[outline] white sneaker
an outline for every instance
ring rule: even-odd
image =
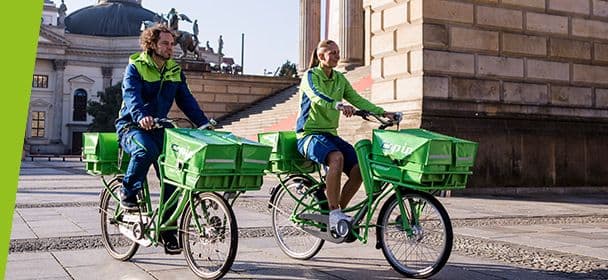
[[[329,224],[330,230],[335,230],[340,220],[345,220],[349,222],[349,223],[352,222],[353,218],[345,214],[340,210],[342,209],[336,209],[329,212]]]

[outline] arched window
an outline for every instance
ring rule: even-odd
[[[86,121],[86,117],[87,113],[86,114],[87,100],[87,92],[83,89],[79,88],[74,92],[73,113],[73,120],[76,121]]]

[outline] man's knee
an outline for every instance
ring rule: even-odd
[[[132,158],[141,162],[148,162],[150,163],[155,162],[159,155],[159,151],[153,147],[148,147],[148,149],[142,149],[144,148],[137,149],[131,154],[131,158]]]

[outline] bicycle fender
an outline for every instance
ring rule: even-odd
[[[101,189],[99,195],[99,200],[98,211],[100,214],[101,210],[101,205],[104,194],[109,190],[105,187]],[[107,183],[108,187],[112,185],[115,181],[119,180],[121,183],[124,177],[123,175],[118,175],[114,177]]]

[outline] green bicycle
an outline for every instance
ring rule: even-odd
[[[84,145],[83,156],[87,171],[93,175],[100,175],[104,187],[101,191],[99,209],[101,221],[102,242],[109,255],[118,260],[127,261],[134,255],[140,246],[158,246],[163,244],[159,237],[163,231],[177,230],[180,244],[190,269],[199,277],[205,279],[217,279],[226,274],[234,262],[238,245],[238,232],[237,223],[232,206],[239,194],[249,190],[259,190],[262,184],[263,169],[268,162],[270,147],[238,137],[226,132],[179,128],[168,128],[176,126],[176,120],[159,119],[155,120],[157,129],[165,129],[164,149],[158,160],[160,177],[160,193],[164,193],[166,183],[177,187],[175,192],[165,200],[161,194],[157,209],[153,208],[150,191],[147,182],[138,196],[139,211],[127,211],[121,208],[119,193],[129,157],[119,149],[116,133],[85,133],[83,141]],[[107,180],[104,175],[111,175],[111,179]],[[171,218],[165,219],[168,214]]]
[[[400,120],[389,120],[365,111],[355,113],[368,121],[370,116],[382,124],[373,133],[373,143],[369,140],[361,140],[355,146],[365,188],[366,198],[343,211],[353,215],[353,222],[341,221],[335,230],[328,230],[328,204],[324,190],[325,184],[321,166],[301,157],[295,147],[295,132],[275,132],[258,134],[258,141],[274,146],[269,172],[277,176],[280,183],[272,189],[269,203],[272,213],[272,225],[277,244],[284,253],[292,258],[305,260],[313,257],[318,253],[326,241],[337,243],[360,241],[367,244],[370,229],[376,228],[376,248],[381,249],[389,264],[402,275],[413,278],[426,278],[440,271],[447,261],[451,253],[453,238],[452,226],[447,211],[432,194],[443,190],[464,188],[477,151],[477,143],[418,129],[394,131],[383,129],[398,124]],[[375,211],[382,204],[378,216]]]

